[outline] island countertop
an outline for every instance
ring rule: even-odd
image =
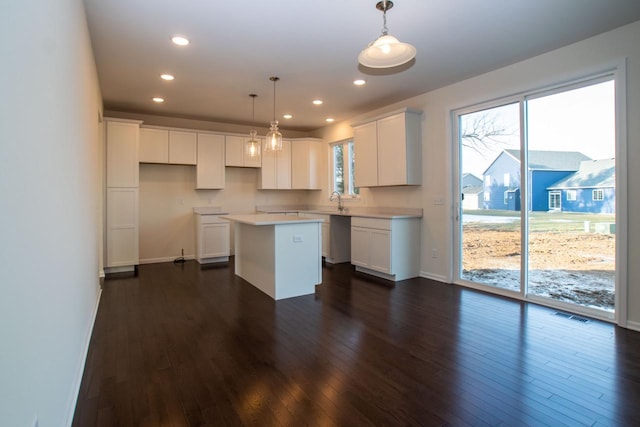
[[[257,226],[269,225],[288,224],[304,223],[323,222],[324,220],[320,218],[316,218],[292,216],[272,214],[244,214],[240,215],[223,215],[220,217],[235,222]]]

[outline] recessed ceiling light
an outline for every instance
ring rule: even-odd
[[[357,86],[361,86],[366,84],[366,81],[362,79],[358,79],[354,81],[353,84]]]
[[[156,97],[152,98],[153,101],[157,103],[162,103],[166,100],[164,98],[160,97]]]
[[[175,44],[179,46],[185,46],[189,44],[190,43],[188,39],[186,37],[177,35],[171,38],[171,41]]]
[[[323,103],[323,101],[319,99],[316,99],[311,102],[315,105],[322,105]]]
[[[325,121],[329,123],[331,123],[335,121],[335,119],[330,117],[328,118],[326,118]]]
[[[284,114],[283,117],[285,119],[291,119],[293,116],[290,114]]]
[[[173,75],[169,74],[161,74],[160,78],[167,81],[171,81],[175,79],[175,77]]]

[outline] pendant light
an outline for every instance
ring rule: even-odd
[[[386,18],[386,12],[393,7],[393,2],[385,0],[377,2],[376,8],[383,12],[383,27],[381,36],[371,43],[363,50],[359,53],[358,60],[361,65],[371,68],[390,68],[402,65],[412,60],[416,54],[416,48],[410,44],[401,42],[396,38],[388,34]]]
[[[273,107],[273,121],[270,122],[270,129],[266,136],[264,151],[266,152],[273,151],[282,151],[282,135],[278,129],[278,121],[275,119],[276,115],[276,83],[280,78],[273,76],[269,78],[273,83],[274,88]]]
[[[260,143],[257,137],[257,133],[255,129],[252,129],[249,134],[249,138],[245,141],[245,154],[253,158],[260,156]],[[252,98],[252,126],[255,122],[255,98],[259,95],[255,94],[248,95]]]

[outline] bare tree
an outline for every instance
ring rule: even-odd
[[[466,115],[462,117],[461,124],[461,137],[462,145],[471,149],[479,154],[484,156],[487,151],[493,152],[496,148],[507,144],[506,138],[516,135],[515,130],[506,125],[501,121],[498,113],[491,110],[485,110],[479,112]]]

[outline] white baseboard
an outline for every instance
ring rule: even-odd
[[[156,263],[171,262],[178,258],[175,257],[162,257],[158,258],[153,258],[141,259],[139,260],[139,264],[151,264]],[[191,260],[195,259],[195,255],[185,255],[184,258],[186,260]]]
[[[420,272],[420,277],[437,281],[445,283],[451,283],[447,278],[446,276],[442,275],[438,275],[423,271]]]
[[[99,286],[96,302],[88,329],[86,333],[84,345],[74,383],[74,385],[71,390],[71,394],[69,401],[70,403],[67,409],[67,420],[66,425],[71,427],[73,419],[80,389],[85,366],[88,355],[89,347],[98,310],[102,292],[102,290]]]
[[[627,329],[629,329],[640,332],[640,322],[632,321],[627,321]]]

